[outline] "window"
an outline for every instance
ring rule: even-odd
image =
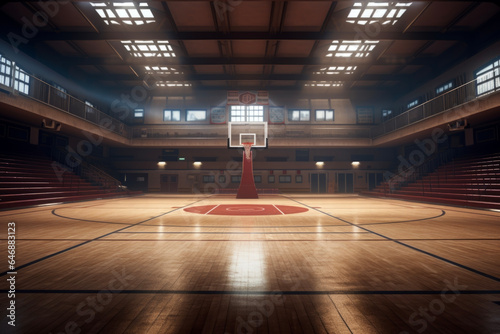
[[[130,55],[134,57],[176,57],[172,47],[168,41],[163,40],[130,40],[126,41],[120,41],[128,52],[129,51]]]
[[[334,119],[334,110],[332,109],[327,109],[323,110],[316,110],[315,113],[316,113],[315,117],[316,121],[333,121]]]
[[[15,68],[15,72],[14,89],[20,92],[25,94],[29,94],[29,91],[30,77],[25,71],[20,68],[16,66]]]
[[[231,178],[231,183],[240,183],[241,180],[241,176],[239,175],[232,175]]]
[[[406,3],[392,2],[370,2],[355,2],[353,7],[349,13],[345,22],[362,25],[371,24],[377,22],[384,25],[394,25],[402,16],[406,11],[408,7],[412,5],[411,1]]]
[[[334,40],[330,46],[326,55],[326,57],[341,57],[346,58],[353,57],[360,58],[369,56],[379,42],[375,40],[363,40],[345,41]]]
[[[254,182],[257,183],[262,183],[262,176],[260,175],[254,175]]]
[[[410,109],[418,105],[419,103],[419,99],[415,99],[417,100],[414,100],[408,103],[407,105],[407,109]]]
[[[107,25],[119,25],[123,24],[130,25],[142,25],[156,22],[155,21],[154,16],[147,2],[103,2],[99,3],[91,2],[90,4],[93,6],[98,14]]]
[[[279,183],[291,183],[291,176],[289,175],[280,175],[279,178]]]
[[[487,94],[496,91],[500,89],[500,60],[497,59],[488,65],[479,70],[475,74],[477,79],[476,86],[477,92],[477,96]]]
[[[203,183],[215,183],[215,176],[213,175],[203,175]]]
[[[144,118],[144,109],[142,108],[136,108],[138,109],[134,109],[134,118]]]
[[[67,90],[64,88],[56,84],[52,85],[54,86],[56,95],[62,98],[62,99],[66,99],[67,97]]]
[[[230,116],[231,122],[264,122],[264,107],[259,105],[255,105],[243,106],[235,105],[237,106],[231,106],[230,111]]]
[[[164,121],[175,122],[181,121],[180,120],[180,110],[173,110],[165,109],[164,112]]]
[[[268,183],[275,183],[275,176],[273,175],[268,175]]]
[[[218,178],[218,183],[222,184],[226,183],[226,176],[224,175],[219,175]]]
[[[303,182],[303,178],[302,175],[296,175],[295,178],[295,182],[297,183],[301,183]]]
[[[436,89],[436,94],[438,94],[438,95],[449,90],[453,88],[453,82],[451,81],[437,88]]]
[[[206,110],[187,110],[186,115],[186,121],[205,121],[207,118],[207,114]]]
[[[85,112],[88,113],[93,113],[95,112],[94,107],[92,103],[88,101],[85,101]]]
[[[12,62],[1,55],[0,56],[0,84],[11,87],[12,66]]]
[[[289,120],[292,121],[310,121],[310,110],[291,110],[291,112],[289,114]]]
[[[393,112],[391,111],[393,110],[387,109],[383,109],[382,112],[382,118],[385,119],[386,119],[391,117]]]

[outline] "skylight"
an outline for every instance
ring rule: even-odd
[[[108,26],[113,24],[118,25],[124,24],[129,25],[142,25],[156,22],[153,14],[147,2],[92,2],[89,4],[91,4],[99,15]]]
[[[137,57],[176,57],[175,53],[171,51],[173,51],[172,47],[168,41],[156,41],[150,40],[146,41],[142,40],[136,40],[132,41],[121,41],[127,51],[129,51],[132,56]]]
[[[156,82],[156,84],[157,87],[190,87],[191,85],[190,83],[179,81],[160,81]]]
[[[368,57],[373,50],[380,41],[369,40],[361,41],[362,40],[352,41],[344,41],[334,40],[330,46],[327,53],[326,57],[342,57],[346,58],[355,57],[357,58]]]
[[[343,82],[339,81],[310,81],[304,84],[307,87],[341,87],[343,86]]]
[[[403,15],[412,4],[411,2],[356,2],[348,15],[347,20],[348,23],[363,25],[375,23],[377,22],[383,25],[394,25]]]
[[[145,66],[146,73],[149,74],[163,75],[176,74],[183,74],[183,72],[179,71],[174,68],[169,67],[165,66]]]
[[[357,67],[358,66],[332,66],[328,67],[322,68],[319,70],[321,71],[313,72],[313,74],[325,74],[329,75],[342,74],[353,74]]]

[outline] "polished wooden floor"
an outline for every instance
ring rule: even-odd
[[[140,197],[76,203],[0,212],[2,224],[2,259],[1,333],[351,333],[500,333],[500,212],[352,196],[315,195],[263,196],[257,200],[237,200],[230,196],[193,196],[145,195]],[[237,204],[241,203],[287,205],[308,208],[307,212],[287,215],[257,216],[224,216],[189,213],[184,208],[199,205]],[[6,322],[7,292],[7,224],[10,220],[16,223],[16,330]]]

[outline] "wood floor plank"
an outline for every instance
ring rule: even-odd
[[[66,324],[74,322],[85,332],[113,334],[132,333],[362,333],[413,333],[423,328],[430,333],[500,333],[498,318],[500,295],[500,229],[498,212],[391,200],[371,199],[357,196],[313,195],[268,196],[255,200],[237,200],[228,196],[146,195],[133,199],[117,199],[6,211],[0,215],[4,221],[16,221],[16,301],[19,323],[17,329],[22,332],[64,332]],[[286,215],[266,216],[201,215],[183,211],[185,206],[222,204],[232,205],[247,204],[285,205],[307,208],[307,212]],[[77,310],[80,304],[106,295],[106,290],[113,290],[110,301],[87,322],[90,313],[79,314]],[[8,286],[5,260],[0,289],[7,294]],[[0,234],[0,248],[6,259],[7,238]],[[432,321],[424,317],[422,309],[434,310]],[[7,333],[8,325],[1,323],[0,332]],[[5,309],[7,300],[2,297],[0,306]]]

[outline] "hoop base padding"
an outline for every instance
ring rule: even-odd
[[[241,179],[236,198],[239,199],[255,199],[259,198],[257,192],[254,180],[253,173],[253,168],[251,147],[251,143],[243,143],[245,150],[243,153],[243,159],[242,174]]]

